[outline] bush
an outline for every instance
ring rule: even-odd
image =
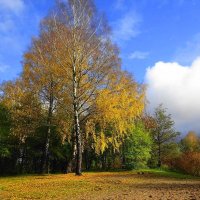
[[[176,167],[182,171],[189,174],[197,176],[200,176],[200,152],[187,152],[189,153],[185,153],[181,155],[179,159],[177,159],[176,163]]]
[[[175,169],[175,164],[177,160],[178,159],[179,159],[182,154],[180,150],[180,148],[178,144],[174,142],[172,142],[170,143],[164,144],[163,146],[163,150],[161,160],[162,158],[162,163],[167,166],[168,166],[169,169],[171,169],[175,170],[176,168]]]
[[[125,167],[128,169],[137,169],[146,168],[147,164],[148,161],[151,156],[150,152],[151,152],[152,145],[152,141],[151,137],[144,127],[143,124],[140,123],[136,125],[136,126],[129,135],[125,142],[125,153],[124,151],[125,159]]]

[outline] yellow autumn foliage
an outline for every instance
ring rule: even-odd
[[[139,84],[135,82],[127,72],[117,71],[115,73],[110,75],[109,83],[107,87],[100,89],[97,97],[95,103],[96,112],[89,121],[86,125],[86,135],[94,138],[94,147],[97,153],[101,153],[111,144],[115,150],[119,149],[124,137],[128,134],[129,130],[134,126],[134,120],[141,115],[144,109],[145,103],[145,90],[144,86]]]
[[[2,90],[4,93],[4,95],[2,99],[2,103],[8,108],[11,114],[12,126],[12,131],[11,129],[12,134],[18,137],[21,142],[24,142],[27,136],[34,133],[34,132],[37,127],[38,123],[41,119],[42,114],[40,105],[36,97],[33,92],[29,87],[25,87],[25,83],[20,79],[15,80],[17,81],[9,82],[7,83],[2,86]]]

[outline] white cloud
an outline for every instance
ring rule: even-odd
[[[150,102],[149,106],[151,111],[162,102],[167,109],[168,107],[168,112],[172,114],[173,119],[175,120],[177,129],[183,132],[190,130],[194,130],[200,133],[200,57],[195,59],[191,66],[183,66],[175,62],[173,63],[158,62],[152,67],[147,69],[145,78],[148,85],[147,97]]]
[[[115,22],[113,24],[113,32],[114,40],[120,42],[118,41],[124,40],[122,41],[127,41],[137,36],[140,32],[138,26],[141,21],[141,19],[135,12],[131,11],[131,12],[126,14],[121,18]]]
[[[25,5],[24,4],[23,0],[0,0],[0,8],[3,9],[8,10],[17,14],[18,13],[23,10]]]
[[[146,52],[136,51],[132,53],[131,53],[129,57],[129,59],[146,59],[148,57],[149,53],[150,52]]]

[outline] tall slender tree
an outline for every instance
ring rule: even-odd
[[[66,4],[60,3],[57,8],[57,9],[51,16],[55,33],[62,43],[63,51],[65,59],[61,59],[59,49],[55,54],[57,63],[63,71],[63,72],[70,81],[67,86],[72,98],[74,132],[76,152],[76,174],[81,176],[82,154],[82,138],[83,130],[81,130],[81,125],[92,112],[92,105],[98,93],[98,89],[105,87],[108,81],[108,75],[115,69],[119,67],[120,61],[118,57],[118,50],[115,45],[112,44],[110,38],[107,24],[103,20],[103,18],[99,18],[94,5],[92,1],[88,0],[69,0]]]
[[[162,159],[163,145],[167,143],[168,143],[177,137],[180,133],[175,130],[174,125],[175,123],[171,117],[171,115],[167,113],[165,107],[164,109],[161,103],[155,110],[154,115],[155,125],[152,131],[153,138],[156,145],[157,159],[157,166],[160,167],[161,167],[162,161],[161,157]]]

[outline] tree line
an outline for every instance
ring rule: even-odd
[[[33,39],[30,47],[23,55],[23,69],[21,75],[15,80],[3,83],[0,87],[0,173],[36,173],[75,172],[77,176],[82,174],[82,170],[103,170],[119,168],[129,169],[159,166],[175,159],[170,153],[180,155],[180,145],[173,141],[179,134],[174,128],[174,122],[171,117],[162,106],[157,107],[153,116],[145,114],[146,99],[145,94],[145,85],[137,83],[131,74],[122,70],[118,47],[111,40],[111,30],[104,17],[97,10],[92,0],[70,0],[66,2],[59,1],[49,14],[41,22],[39,35]],[[167,156],[171,158],[166,160]]]
[[[20,158],[18,159],[23,167],[26,161],[27,141],[31,142],[40,138],[38,142],[43,144],[36,144],[42,151],[41,159],[36,159],[33,165],[41,165],[41,171],[45,173],[49,171],[50,157],[50,149],[56,138],[60,144],[67,143],[70,145],[71,157],[69,163],[75,160],[75,170],[77,175],[81,175],[82,155],[87,148],[91,147],[97,152],[103,152],[108,145],[112,145],[113,150],[118,149],[123,137],[131,126],[134,119],[142,112],[144,105],[144,89],[142,85],[137,84],[129,74],[121,69],[120,64],[119,51],[115,44],[111,42],[109,27],[104,19],[98,14],[92,1],[86,0],[71,0],[66,3],[58,2],[56,6],[50,13],[41,23],[40,32],[39,36],[33,39],[31,46],[24,55],[23,64],[23,71],[21,75],[17,80],[4,83],[1,87],[2,93],[1,102],[9,111],[12,124],[10,130],[12,135],[17,141]]]

